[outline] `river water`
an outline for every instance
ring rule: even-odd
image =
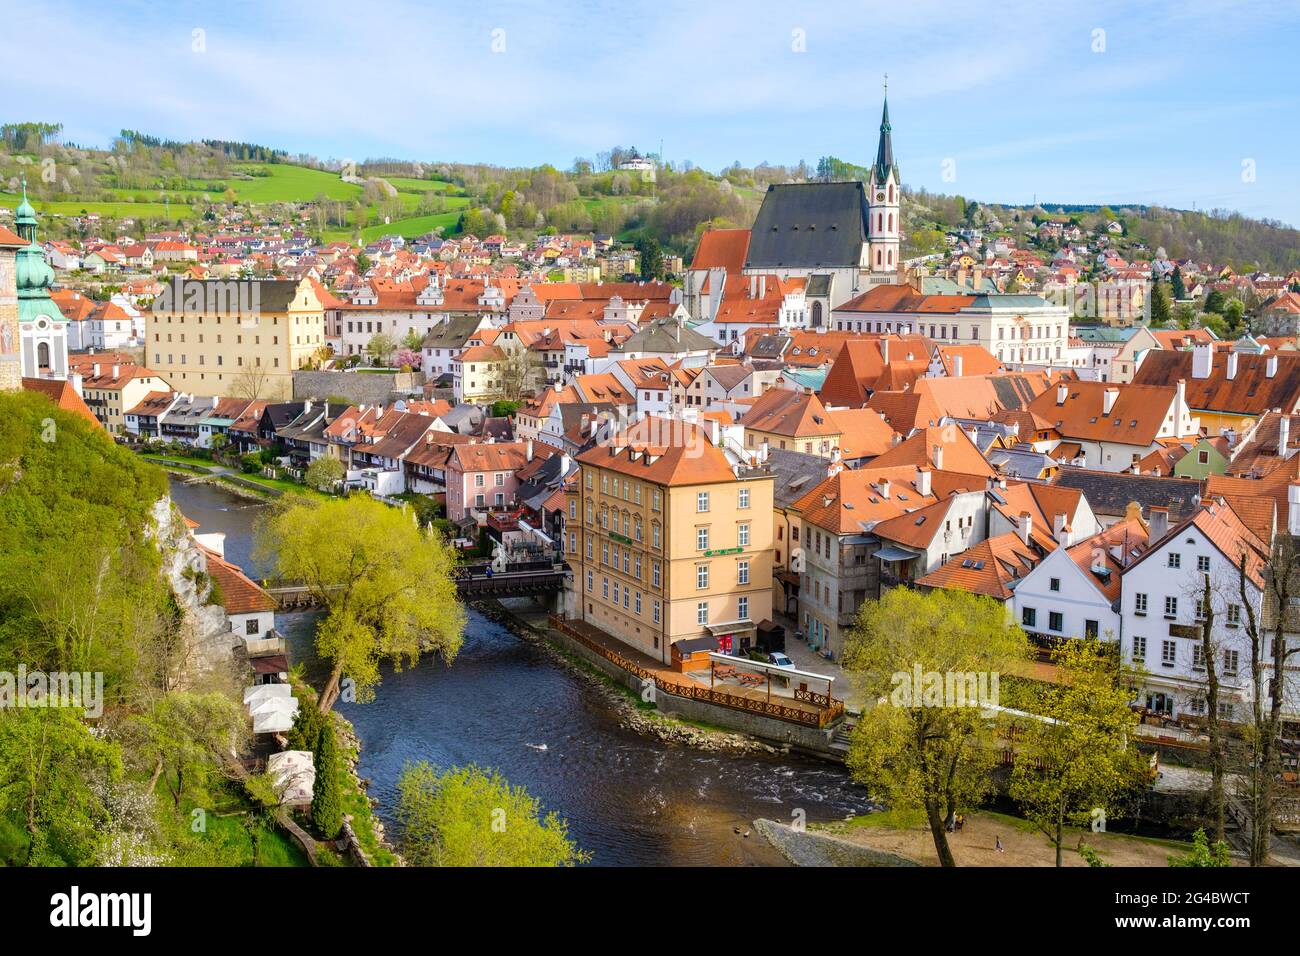
[[[783,862],[759,835],[742,836],[757,816],[788,822],[801,810],[809,822],[832,820],[872,808],[866,794],[839,766],[799,756],[760,756],[710,753],[647,738],[623,729],[601,693],[556,663],[544,652],[470,609],[464,646],[451,667],[427,661],[398,674],[386,668],[374,702],[339,706],[362,740],[361,771],[391,833],[396,780],[406,762],[423,760],[444,767],[473,763],[497,770],[568,821],[571,837],[601,865],[757,865]],[[172,496],[185,515],[200,524],[199,531],[226,533],[226,556],[255,577],[267,572],[251,559],[253,523],[263,506],[210,485],[188,485],[172,480]],[[312,655],[313,613],[279,614],[278,626],[288,639],[292,660],[306,663],[308,675],[318,679],[321,668]]]

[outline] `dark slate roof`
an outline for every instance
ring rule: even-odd
[[[674,318],[656,320],[643,327],[626,340],[618,349],[622,353],[637,352],[655,354],[674,354],[697,351],[716,351],[719,347],[718,343]]]
[[[263,412],[263,419],[269,422],[272,429],[278,429],[287,425],[304,412],[305,402],[299,401],[287,403],[279,403],[267,405]]]
[[[1136,501],[1145,515],[1151,506],[1168,507],[1172,520],[1179,521],[1189,517],[1197,511],[1204,484],[1194,479],[1134,475],[1130,473],[1112,473],[1064,466],[1053,477],[1050,483],[1081,491],[1096,514],[1108,516],[1123,516],[1130,502]]]
[[[831,274],[820,273],[822,274],[814,274],[810,276],[806,288],[805,293],[807,297],[824,297],[829,295],[831,291]]]
[[[855,182],[780,184],[770,185],[753,225],[745,269],[857,267],[860,263],[863,243],[867,240],[869,215],[863,183]]]
[[[1027,407],[1037,396],[1030,378],[1022,374],[1009,373],[1004,375],[989,376],[988,380],[992,386],[998,401],[1004,409],[1019,410]]]
[[[750,349],[751,358],[778,360],[782,357],[792,341],[791,336],[779,334],[762,335]]]
[[[481,423],[484,417],[483,409],[473,405],[458,405],[440,417],[444,424],[454,432],[462,434],[471,434],[475,428]]]
[[[767,464],[771,467],[776,479],[774,483],[774,504],[778,507],[790,507],[827,476],[827,470],[830,463],[826,458],[789,450],[770,449]]]
[[[230,280],[174,278],[166,284],[168,294],[155,299],[152,310],[177,312],[192,297],[203,303],[226,304],[226,313],[238,313],[241,298],[253,307],[255,312],[282,313],[287,311],[300,285],[298,280],[235,280],[240,283],[248,283],[245,290],[231,284]]]
[[[476,314],[466,316],[455,316],[433,328],[422,342],[422,348],[461,348],[476,331],[481,320]]]

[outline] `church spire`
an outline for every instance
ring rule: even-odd
[[[28,200],[26,176],[22,177],[22,200],[15,212],[15,224],[18,234],[29,243],[35,242],[35,238],[37,222],[34,209]]]
[[[876,183],[883,183],[888,176],[891,169],[897,173],[892,144],[891,126],[889,116],[887,97],[887,74],[885,74],[885,93],[881,124],[879,130],[879,143],[873,171],[873,178]]]

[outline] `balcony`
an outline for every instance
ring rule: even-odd
[[[286,640],[278,631],[272,630],[264,636],[259,638],[245,636],[246,651],[249,658],[253,658],[277,655],[286,653]]]

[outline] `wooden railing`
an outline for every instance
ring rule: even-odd
[[[756,699],[696,684],[688,680],[683,683],[666,681],[659,672],[634,662],[617,651],[592,639],[556,615],[550,615],[550,626],[572,638],[638,678],[653,682],[657,689],[671,695],[687,699],[703,701],[738,710],[812,727],[823,728],[844,715],[844,702],[809,692],[796,691],[796,699],[817,705],[820,710],[814,711],[782,703],[778,700]]]

